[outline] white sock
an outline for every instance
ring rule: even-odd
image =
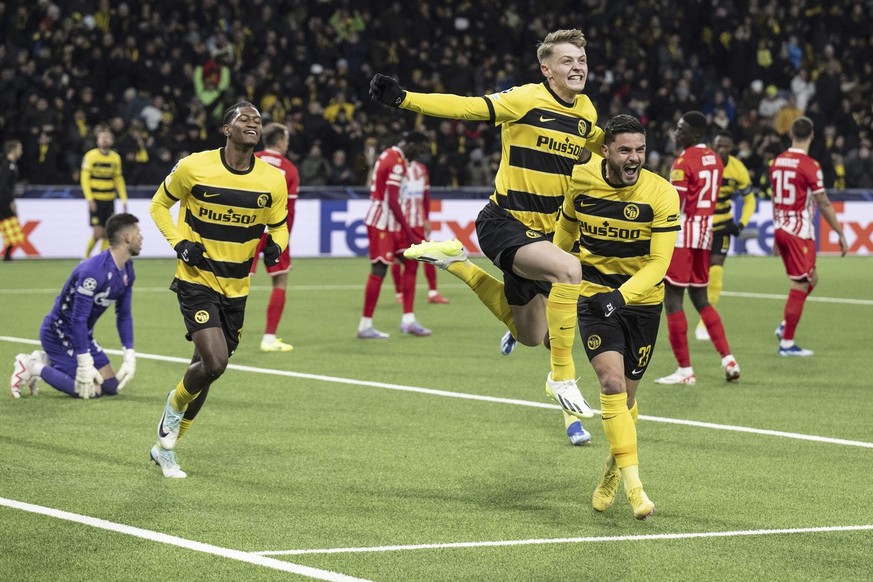
[[[780,341],[780,348],[785,349],[791,348],[791,347],[795,345],[795,343],[793,339],[789,340],[783,340],[785,339],[781,340]]]
[[[403,313],[401,323],[404,324],[410,324],[414,322],[415,322],[415,318],[414,313],[410,312],[411,313]]]
[[[363,331],[373,327],[372,318],[366,317],[362,317],[359,324],[358,331]]]
[[[722,358],[722,366],[726,366],[729,362],[735,361],[734,357],[730,354]]]
[[[275,343],[276,339],[276,335],[272,334],[268,334],[264,333],[262,341],[269,344]]]
[[[679,373],[685,376],[689,376],[694,374],[693,369],[692,367],[679,367],[678,370]]]
[[[431,298],[432,298],[438,295],[439,294],[437,290],[436,289],[432,289],[428,291],[428,297]]]

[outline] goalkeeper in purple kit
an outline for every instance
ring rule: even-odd
[[[113,215],[106,223],[106,232],[110,245],[109,249],[78,264],[70,275],[50,312],[45,318],[40,330],[40,339],[44,350],[16,356],[14,370],[10,380],[10,389],[13,397],[19,398],[23,387],[29,388],[31,395],[36,395],[38,379],[42,379],[54,388],[71,396],[86,399],[103,395],[115,395],[133,378],[135,371],[134,336],[131,309],[132,290],[135,278],[132,258],[140,254],[143,239],[136,216],[126,213]],[[115,303],[118,334],[124,349],[123,363],[116,375],[105,352],[93,337],[94,326],[102,314]]]

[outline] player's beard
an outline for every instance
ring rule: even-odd
[[[634,185],[638,181],[641,169],[641,165],[637,164],[636,172],[632,179],[625,173],[624,169],[629,164],[625,163],[620,165],[613,163],[612,159],[607,159],[606,161],[608,168],[608,174],[610,181],[615,184],[619,184],[625,187]]]

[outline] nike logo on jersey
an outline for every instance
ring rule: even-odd
[[[203,196],[205,198],[210,198],[220,196],[220,193],[204,193]]]
[[[547,117],[543,116],[540,116],[539,121],[544,123],[554,121],[556,118]]]
[[[641,374],[645,371],[645,368],[641,369],[635,369],[632,371],[632,375],[636,375]]]

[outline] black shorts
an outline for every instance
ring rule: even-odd
[[[90,226],[94,227],[98,226],[105,227],[107,221],[114,213],[114,200],[111,201],[95,200],[96,206],[96,211],[90,213]]]
[[[169,288],[176,292],[187,330],[186,339],[191,341],[191,334],[200,330],[215,327],[221,327],[224,333],[228,348],[228,352],[231,356],[240,342],[245,313],[246,297],[230,299],[206,286],[194,284],[175,279]]]
[[[624,357],[625,377],[637,381],[641,380],[652,357],[659,329],[662,305],[624,306],[606,320],[600,319],[592,315],[585,298],[581,298],[578,305],[578,326],[589,361],[596,356],[607,351],[620,352]]]
[[[476,230],[480,248],[483,252],[504,274],[504,293],[510,305],[526,305],[538,294],[548,296],[552,283],[527,279],[514,274],[512,268],[515,254],[522,246],[541,241],[550,241],[553,235],[530,229],[491,200],[479,213],[476,222]]]
[[[713,230],[713,235],[711,249],[711,255],[720,255],[725,256],[728,254],[730,247],[731,235],[726,232],[723,228],[722,230]]]

